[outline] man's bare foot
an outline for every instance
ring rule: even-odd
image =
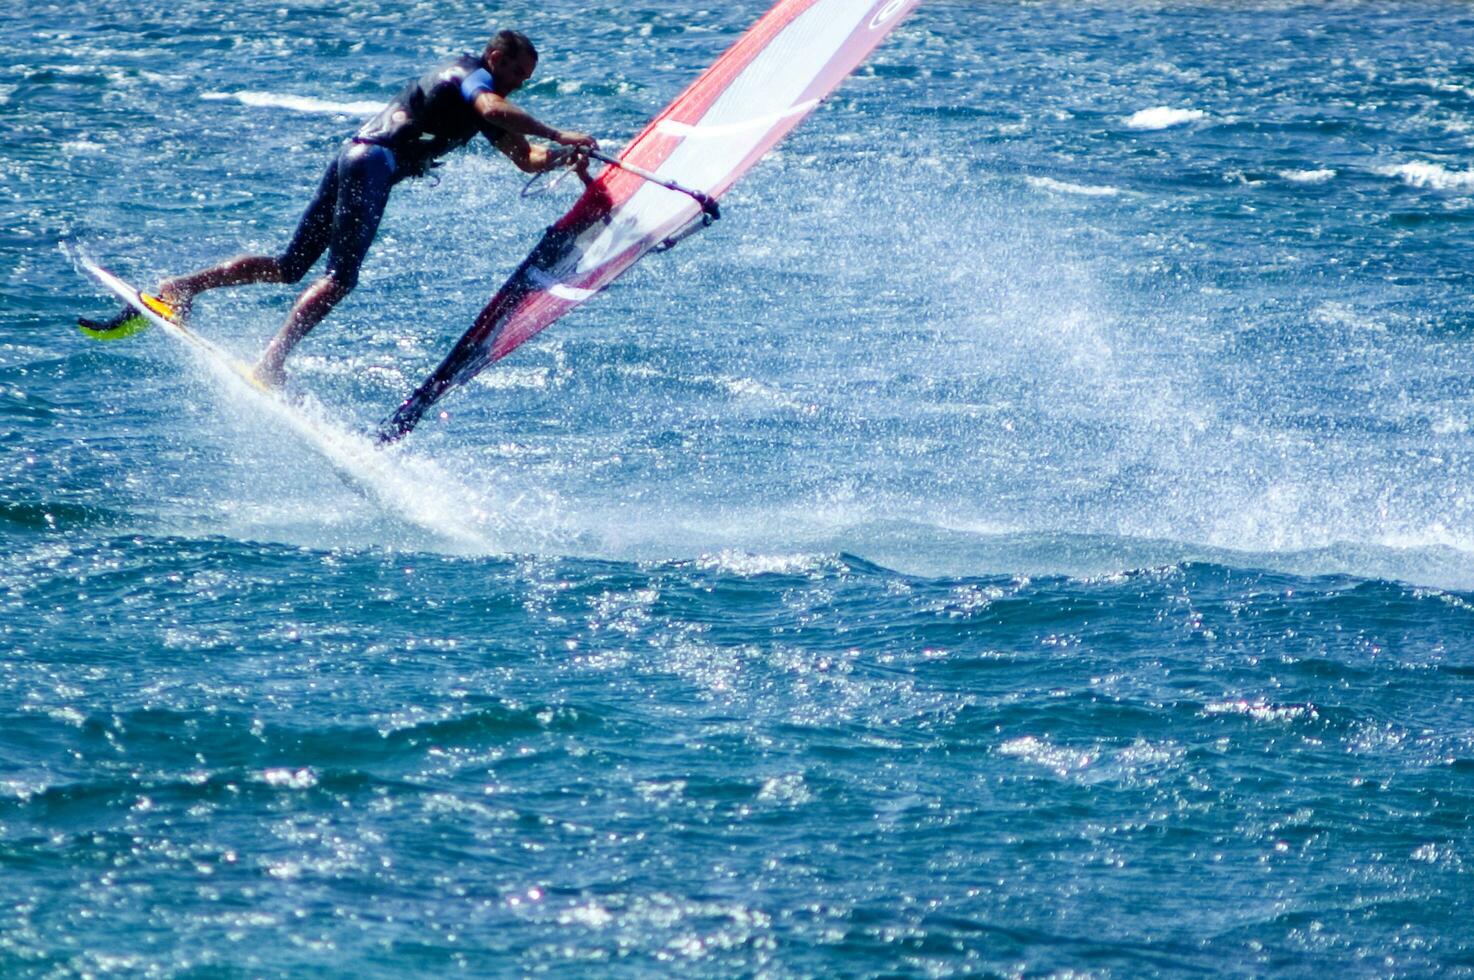
[[[171,279],[165,279],[157,287],[154,295],[174,309],[177,321],[182,323],[188,320],[191,316],[193,295],[182,290],[176,284],[177,280]]]
[[[253,378],[262,385],[274,389],[279,389],[283,387],[287,379],[283,368],[279,365],[272,365],[263,360],[256,365],[252,372]]]

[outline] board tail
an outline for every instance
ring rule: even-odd
[[[103,322],[79,316],[76,326],[84,335],[99,341],[108,341],[124,339],[142,331],[149,325],[148,318],[132,306],[127,304],[118,314]],[[173,305],[151,294],[138,292],[138,300],[150,311],[177,325],[182,325],[183,319],[181,311]]]

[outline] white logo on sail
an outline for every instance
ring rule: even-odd
[[[871,30],[875,30],[896,15],[905,4],[907,0],[888,0],[874,16],[868,25]]]

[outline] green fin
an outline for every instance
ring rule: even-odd
[[[113,323],[106,323],[83,318],[78,319],[77,324],[79,331],[90,338],[101,341],[120,340],[140,332],[149,325],[149,321],[141,314],[137,313]]]

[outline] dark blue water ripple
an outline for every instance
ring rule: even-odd
[[[3,852],[23,897],[3,928],[11,966],[40,965],[63,934],[85,951],[52,962],[82,970],[122,934],[188,935],[204,960],[178,946],[123,943],[138,964],[284,970],[319,962],[324,943],[350,962],[405,969],[620,965],[641,971],[690,957],[710,971],[872,969],[1214,969],[1231,960],[1249,973],[1326,962],[1380,969],[1387,954],[1412,971],[1462,963],[1463,843],[1474,815],[1474,733],[1461,706],[1474,661],[1446,641],[1474,627],[1468,597],[1401,586],[1187,565],[1104,579],[916,579],[843,556],[758,574],[702,563],[645,566],[577,561],[478,561],[312,553],[220,543],[140,539],[37,562],[62,578],[24,577],[45,595],[75,581],[88,611],[67,633],[25,588],[7,582],[4,756]],[[128,636],[123,646],[81,654],[85,634]],[[1107,914],[1116,924],[1108,940],[1091,924]]]

